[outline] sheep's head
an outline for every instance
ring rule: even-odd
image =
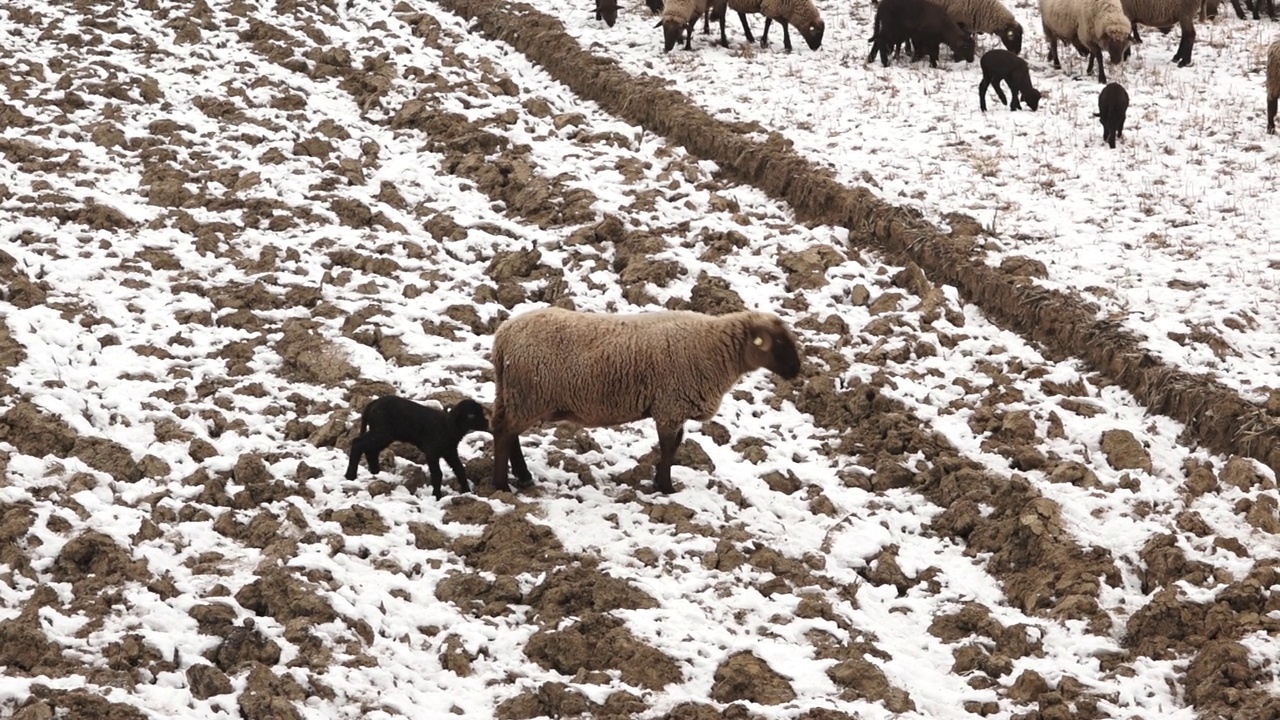
[[[664,9],[665,5],[664,0],[646,0],[646,4],[653,14],[661,13]]]
[[[818,18],[806,26],[797,26],[797,28],[806,41],[811,50],[818,50],[821,46],[825,30],[825,23],[822,19]]]
[[[664,52],[670,52],[676,45],[682,41],[685,28],[685,24],[674,18],[664,17],[657,26],[662,27],[664,35]]]
[[[489,422],[484,409],[479,403],[471,399],[464,399],[451,407],[448,413],[455,427],[463,433],[475,431],[489,431]]]
[[[948,43],[953,52],[955,60],[971,63],[975,60],[976,41],[974,36],[964,25],[959,25],[959,35],[953,41]]]
[[[781,319],[773,315],[760,313],[753,316],[747,327],[748,335],[746,350],[748,365],[757,368],[766,368],[788,380],[793,379],[800,374],[801,362],[798,351],[798,343],[794,335]]]
[[[997,33],[1002,43],[1007,50],[1016,54],[1020,54],[1023,36],[1023,27],[1015,21],[1005,27]]]
[[[1109,63],[1113,65],[1118,64],[1124,57],[1129,46],[1130,38],[1130,31],[1126,29],[1122,33],[1119,28],[1104,33],[1100,43],[1101,47],[1106,51],[1109,57]]]
[[[617,0],[596,0],[595,5],[596,12],[595,17],[596,20],[603,20],[608,27],[613,27],[617,19],[618,7]]]

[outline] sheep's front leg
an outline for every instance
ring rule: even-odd
[[[737,12],[742,25],[747,42],[751,43],[756,42],[748,22],[746,14],[742,12]]]
[[[789,53],[793,50],[789,35],[789,24],[784,20],[777,21],[780,23],[783,29],[784,37],[784,50]]]
[[[684,432],[683,422],[673,425],[658,426],[659,454],[659,460],[655,470],[655,485],[657,490],[665,494],[669,494],[675,492],[671,478],[671,468],[673,464],[676,451],[682,441]]]
[[[1193,23],[1186,23],[1182,30],[1179,48],[1173,59],[1177,63],[1179,67],[1185,67],[1191,64],[1192,51],[1196,35]]]

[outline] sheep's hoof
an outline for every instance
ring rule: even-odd
[[[527,489],[533,487],[535,483],[531,477],[529,478],[517,478],[515,484],[517,488],[522,489]]]

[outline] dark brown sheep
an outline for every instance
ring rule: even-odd
[[[1021,108],[1020,99],[1025,101],[1028,107],[1033,111],[1037,110],[1042,93],[1032,86],[1027,62],[1013,52],[1002,49],[994,49],[984,53],[980,61],[983,77],[979,84],[980,105],[981,111],[986,112],[985,96],[988,86],[992,88],[1002,103],[1008,103],[1011,110],[1016,111]],[[1007,100],[1000,87],[1001,82],[1006,82],[1010,91],[1010,96]]]
[[[653,482],[660,492],[672,493],[671,468],[688,420],[710,421],[720,407],[723,397],[745,373],[764,367],[786,379],[794,379],[802,370],[797,341],[788,327],[776,315],[748,310],[717,316],[685,311],[663,311],[624,315],[577,312],[551,307],[515,315],[500,324],[494,336],[491,356],[496,386],[492,424],[495,446],[493,485],[496,490],[508,490],[508,465],[520,488],[534,482],[519,446],[519,434],[541,422],[568,421],[584,427],[609,427],[652,418],[657,428],[659,455]]]
[[[975,40],[972,34],[954,22],[940,5],[930,0],[883,0],[877,7],[871,41],[872,47],[866,62],[872,62],[878,53],[884,66],[888,67],[890,51],[909,39],[912,46],[914,61],[927,54],[930,59],[931,66],[936,68],[940,45],[945,43],[952,49],[958,59],[971,63],[974,58]]]
[[[1115,148],[1117,138],[1122,136],[1129,102],[1129,96],[1125,88],[1118,83],[1112,82],[1105,86],[1098,96],[1099,111],[1096,116],[1099,117],[1104,130],[1103,137],[1111,148]]]
[[[446,411],[422,405],[399,396],[382,396],[370,402],[363,410],[360,423],[361,433],[352,443],[345,478],[351,481],[356,478],[361,455],[366,458],[370,473],[379,474],[379,453],[394,441],[410,443],[426,455],[435,499],[442,498],[442,472],[439,461],[443,458],[455,474],[460,488],[464,493],[470,489],[468,478],[457,453],[457,446],[466,434],[473,431],[488,431],[489,427],[484,408],[474,400],[464,398]]]

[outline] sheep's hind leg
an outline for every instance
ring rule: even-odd
[[[675,491],[671,478],[671,468],[674,462],[675,453],[684,436],[683,422],[675,426],[662,426],[658,427],[659,453],[659,460],[655,470],[654,482],[657,490],[665,494],[670,494]]]

